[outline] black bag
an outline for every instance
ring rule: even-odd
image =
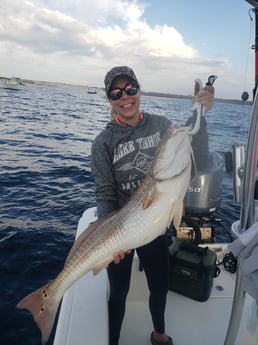
[[[176,239],[170,247],[170,266],[169,289],[198,301],[205,301],[209,298],[213,284],[213,278],[219,275],[219,269],[216,265],[217,256],[215,252],[207,247],[203,248],[189,242],[189,241]]]

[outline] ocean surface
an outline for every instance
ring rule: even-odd
[[[41,345],[40,333],[30,314],[26,311],[16,309],[16,305],[21,298],[55,277],[62,267],[69,250],[73,242],[78,221],[84,210],[95,205],[94,186],[90,170],[90,150],[92,142],[99,131],[104,128],[109,118],[109,105],[102,90],[98,90],[97,94],[89,94],[86,88],[66,85],[41,85],[27,84],[21,91],[16,91],[0,88],[0,262],[0,345]],[[251,107],[243,104],[216,103],[211,111],[206,115],[209,129],[210,150],[219,152],[222,156],[236,143],[246,143]],[[232,223],[239,218],[240,206],[233,201],[232,176],[223,169],[223,189],[221,206],[215,216],[221,218],[220,229],[216,230],[216,238],[218,242],[230,241],[229,230]],[[164,115],[182,125],[191,112],[191,100],[142,96],[142,110],[157,114]],[[48,343],[53,344],[53,334]]]

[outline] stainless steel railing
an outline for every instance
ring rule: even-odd
[[[257,176],[258,140],[258,94],[256,93],[252,111],[246,154],[243,179],[241,201],[242,199],[241,208],[240,221],[238,229],[239,235],[250,227],[254,219],[255,200],[254,199]],[[244,292],[242,288],[242,284],[243,278],[241,273],[238,268],[236,278],[235,291],[229,324],[225,340],[224,345],[234,345],[236,341],[243,311],[244,301]]]

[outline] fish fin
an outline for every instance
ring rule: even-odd
[[[155,189],[151,191],[146,197],[143,201],[143,206],[142,204],[143,209],[146,209],[150,207],[153,203],[153,202],[157,201],[159,194],[157,190]]]
[[[113,259],[109,260],[109,261],[105,263],[95,267],[92,271],[94,276],[96,275],[104,269],[107,268],[111,261],[112,263]]]
[[[24,308],[28,310],[32,313],[34,320],[37,324],[41,331],[42,339],[42,345],[46,344],[51,332],[57,311],[60,301],[57,301],[48,291],[50,290],[48,289],[50,282],[32,293],[23,298],[17,305],[17,308],[22,309]]]
[[[66,259],[65,266],[69,260],[74,254],[78,249],[82,243],[83,242],[84,242],[86,238],[90,236],[96,229],[98,227],[103,223],[114,215],[117,211],[114,212],[100,218],[94,222],[89,225],[89,227],[84,230],[78,237],[75,241],[73,245],[70,250]]]
[[[143,201],[143,206],[142,204],[143,209],[146,209],[151,206],[151,205],[153,201],[154,200],[149,197],[147,198]]]

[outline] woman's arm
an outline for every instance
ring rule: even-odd
[[[196,166],[197,170],[203,170],[207,167],[208,159],[209,149],[207,127],[206,120],[202,115],[200,126],[200,129],[197,134],[193,136],[192,141],[192,147],[195,159]],[[185,125],[187,126],[191,126],[193,127],[195,123],[197,114],[193,114],[186,122]]]
[[[107,146],[105,143],[98,139],[96,139],[92,146],[91,153],[91,167],[92,175],[94,179],[96,188],[96,197],[98,217],[105,215],[114,211],[117,209],[117,199],[116,186],[113,171],[112,158]]]
[[[201,117],[200,129],[197,134],[193,136],[192,141],[192,146],[197,170],[204,170],[208,163],[209,146],[208,139],[207,125],[206,120],[204,116]],[[198,102],[203,105],[206,112],[212,108],[214,101],[214,87],[210,85],[206,85],[201,92],[193,97],[193,102]],[[190,126],[194,127],[196,121],[197,113],[194,113],[186,122],[185,126]]]

